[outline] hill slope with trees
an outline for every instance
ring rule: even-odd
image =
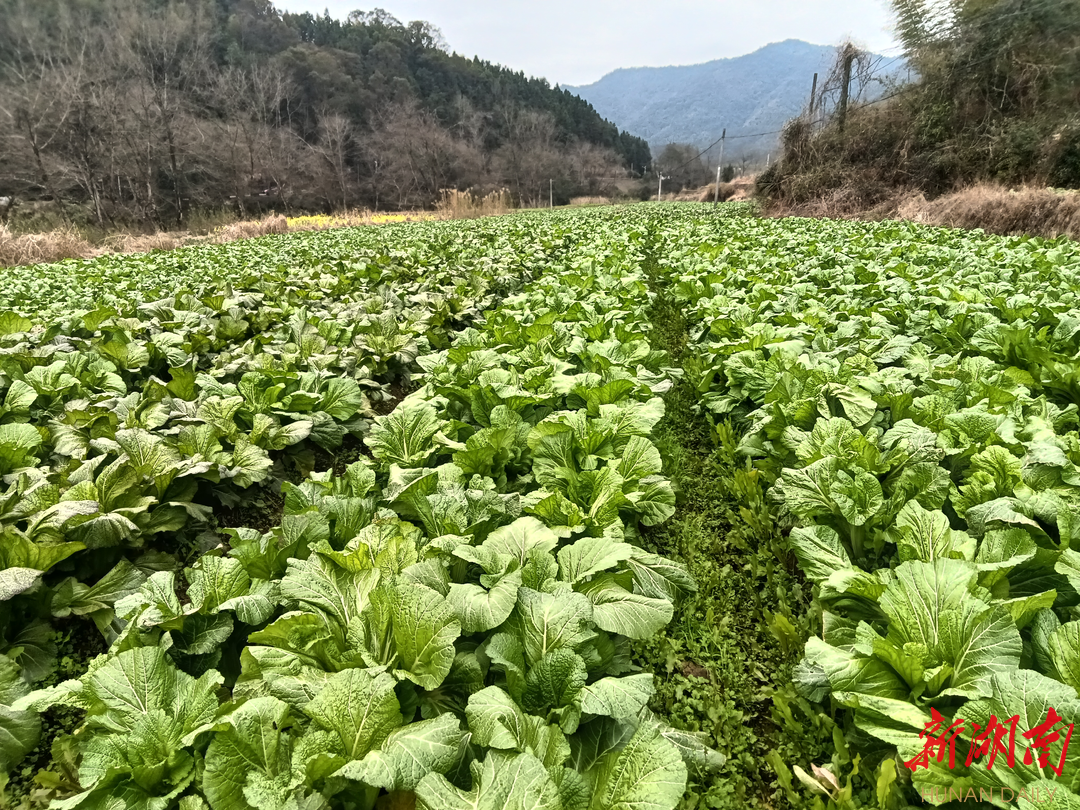
[[[10,0],[0,18],[0,195],[63,201],[104,226],[112,222],[178,222],[189,209],[234,204],[243,212],[259,205],[319,210],[347,206],[417,207],[432,204],[443,188],[508,189],[522,202],[536,202],[554,179],[556,197],[595,192],[597,183],[650,161],[648,143],[616,128],[575,94],[494,64],[450,53],[438,30],[424,22],[402,23],[383,11],[355,12],[345,20],[281,12],[264,0]]]

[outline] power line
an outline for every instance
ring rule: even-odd
[[[722,136],[696,155],[696,156],[686,161],[673,169],[667,171],[675,172],[697,160],[703,155],[723,140],[725,136],[723,134]]]
[[[959,28],[961,32],[997,25],[1003,20],[1047,9],[1058,4],[1060,0],[1042,0],[1042,2],[1030,3],[1023,9],[1005,14],[986,17],[958,25],[954,19],[950,28]],[[669,171],[677,171],[699,159],[726,138],[730,140],[762,137],[783,133],[783,129],[773,131],[729,136],[723,135],[695,156]],[[850,108],[848,112],[861,109],[893,99],[902,94],[902,90]],[[959,66],[951,66],[955,69],[963,70],[1000,57],[1000,54],[992,53],[982,58],[971,60]],[[879,71],[908,56],[906,52],[878,66]],[[811,122],[812,127],[828,120],[825,116]],[[906,48],[902,44],[882,50],[887,51]]]
[[[1059,0],[1043,0],[1028,4],[1025,8],[1005,14],[990,16],[959,24],[954,19],[948,27],[961,32],[975,30],[1000,24],[1002,20],[1024,15],[1028,15],[1059,4]],[[1001,54],[991,53],[981,58],[970,60],[960,65],[950,66],[954,70],[964,70],[998,58]],[[698,160],[723,140],[723,135],[695,156],[669,171],[677,171]],[[849,111],[861,109],[893,99],[901,95],[903,91],[899,91],[850,108]],[[783,129],[773,131],[727,136],[731,140],[763,137],[783,133]],[[906,52],[878,66],[879,71],[908,56]],[[827,118],[823,117],[811,122],[811,126],[826,122]],[[887,51],[906,48],[902,44],[882,50]]]
[[[903,92],[899,91],[850,108],[848,113],[898,97]],[[695,157],[688,160],[673,169],[667,170],[672,172],[677,171],[698,159],[712,148],[724,140],[724,135],[705,149],[698,153]],[[731,136],[726,136],[727,140],[754,138],[783,133],[784,129],[779,130]],[[824,116],[811,122],[814,125],[826,122],[828,118]]]

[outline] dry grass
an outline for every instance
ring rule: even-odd
[[[816,200],[793,206],[772,206],[767,213],[772,216],[804,216],[872,220],[901,219],[943,227],[983,230],[1000,235],[1026,235],[1053,238],[1064,236],[1080,240],[1080,192],[1028,187],[1014,189],[983,183],[930,199],[918,191],[900,190],[874,205],[867,205],[861,193],[854,189],[842,188]]]
[[[155,250],[171,250],[191,242],[192,238],[189,234],[182,232],[160,232],[152,234],[135,234],[125,233],[115,234],[102,241],[97,253],[140,253]]]
[[[219,228],[206,237],[186,232],[160,232],[152,234],[118,233],[109,236],[96,245],[87,240],[80,232],[71,226],[37,234],[14,235],[7,228],[0,226],[0,267],[49,263],[71,258],[90,258],[111,253],[143,253],[156,250],[172,250],[186,245],[209,242],[218,244],[272,234],[288,233],[289,228],[285,216],[271,216],[262,220],[240,222]]]
[[[719,189],[719,202],[752,200],[754,194],[755,176],[743,176],[735,178],[730,182],[721,182]],[[685,189],[677,194],[664,194],[664,200],[683,202],[713,202],[716,197],[716,183],[711,183],[703,187]]]
[[[582,196],[573,198],[569,201],[571,206],[584,206],[607,205],[612,204],[612,200],[606,197],[600,196]]]
[[[205,236],[183,231],[146,234],[121,232],[110,235],[96,244],[89,241],[77,230],[70,226],[36,234],[14,235],[6,226],[0,226],[0,267],[48,263],[70,258],[91,258],[111,253],[143,253],[155,250],[170,250],[193,244],[207,243],[222,244],[233,241],[289,232],[431,220],[435,218],[452,218],[428,212],[377,214],[365,211],[353,211],[342,214],[305,216],[289,219],[281,215],[272,215],[260,220],[243,221],[220,227]],[[485,213],[469,215],[478,216],[496,213],[492,200],[483,197],[478,206]]]
[[[76,229],[69,227],[39,234],[14,235],[4,226],[0,225],[0,267],[32,264],[59,261],[63,259],[85,257],[95,255],[95,249]]]
[[[711,183],[702,188],[684,191],[680,198],[688,201],[703,202],[712,202],[716,199],[717,183]],[[734,195],[736,190],[734,184],[721,182],[719,185],[719,202],[725,202],[731,199]]]
[[[211,242],[222,243],[259,237],[274,234],[284,234],[290,230],[286,217],[282,215],[272,215],[260,220],[244,221],[225,226],[212,233]]]
[[[491,192],[482,197],[469,191],[447,190],[442,191],[441,198],[436,204],[436,213],[440,219],[467,219],[506,214],[514,209],[513,202],[509,191],[505,189]]]

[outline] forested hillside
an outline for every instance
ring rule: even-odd
[[[278,12],[267,0],[2,0],[0,19],[0,195],[63,201],[72,216],[79,212],[102,225],[121,221],[176,222],[192,209],[232,204],[245,213],[255,207],[324,208],[347,206],[413,207],[431,204],[444,188],[508,188],[523,202],[546,198],[553,179],[557,198],[589,192],[630,166],[649,163],[648,145],[602,119],[588,103],[568,92],[500,66],[450,53],[437,29],[424,22],[401,23],[383,11],[355,12],[346,20]]]

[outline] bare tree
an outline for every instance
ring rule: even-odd
[[[582,193],[592,195],[604,193],[614,186],[614,182],[617,178],[626,176],[628,172],[622,165],[617,154],[613,150],[585,142],[578,141],[567,149],[565,164],[569,171],[569,178]]]
[[[339,113],[324,110],[319,113],[317,142],[311,146],[312,151],[318,155],[331,177],[337,193],[340,197],[342,207],[348,207],[350,171],[348,164],[348,153],[355,134],[353,126],[347,118]],[[335,196],[327,187],[326,194],[327,202],[332,206],[336,204]]]
[[[443,189],[476,187],[486,180],[484,161],[480,149],[468,140],[454,137],[450,130],[443,127],[432,113],[421,110],[414,100],[385,106],[376,116],[377,124],[368,145],[372,160],[379,160],[379,179],[382,187],[392,189],[399,207],[433,204]]]
[[[201,2],[183,3],[175,1],[152,13],[117,2],[112,8],[120,32],[114,69],[124,89],[128,115],[126,138],[131,156],[137,166],[137,184],[132,184],[140,198],[145,191],[144,208],[148,218],[161,222],[160,205],[167,199],[178,220],[182,217],[187,172],[197,163],[188,142],[192,129],[191,97],[193,90],[208,83],[212,29],[210,12]]]
[[[0,89],[0,142],[12,176],[19,184],[29,189],[38,188],[58,203],[62,200],[55,168],[52,164],[51,151],[76,107],[79,88],[85,79],[90,41],[74,35],[78,27],[69,14],[61,13],[50,31],[31,24],[32,16],[16,11],[9,19],[9,46],[0,52],[0,75],[4,76]],[[32,174],[24,174],[24,167],[32,168]]]
[[[237,200],[241,213],[246,213],[246,198],[254,189],[264,195],[281,196],[287,173],[283,170],[281,158],[294,153],[299,144],[295,136],[284,140],[278,137],[280,129],[287,125],[282,112],[293,91],[290,80],[280,68],[272,64],[256,65],[248,67],[230,67],[219,73],[212,84],[213,98],[220,112],[210,129],[213,133],[213,149],[220,172],[229,179],[230,189]],[[287,145],[292,148],[280,150]]]
[[[497,106],[496,113],[505,132],[505,138],[496,153],[496,160],[501,176],[518,198],[538,205],[550,180],[562,174],[561,161],[556,140],[557,128],[551,116],[542,112],[522,108],[516,104],[503,102]]]

